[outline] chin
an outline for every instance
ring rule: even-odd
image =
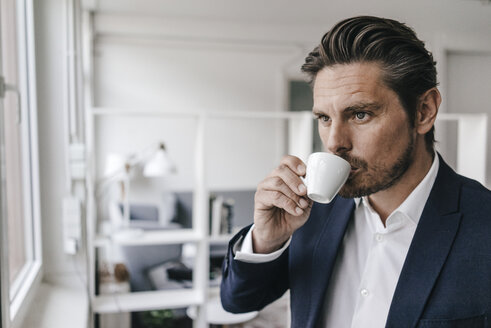
[[[338,194],[342,197],[347,198],[357,198],[365,196],[367,196],[371,193],[366,190],[367,189],[361,187],[349,186],[345,184],[341,189]]]

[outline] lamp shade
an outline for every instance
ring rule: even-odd
[[[111,153],[107,155],[105,163],[104,173],[104,177],[108,178],[114,176],[119,173],[122,173],[125,166],[126,161],[125,157],[120,154],[115,153]]]
[[[177,172],[174,164],[169,157],[167,153],[162,146],[147,162],[144,167],[143,174],[146,177],[163,177],[171,174]]]

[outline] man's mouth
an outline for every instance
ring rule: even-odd
[[[359,168],[351,166],[349,177],[352,177],[358,172]]]

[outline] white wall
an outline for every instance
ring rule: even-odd
[[[286,106],[284,102],[287,97],[287,76],[299,74],[291,72],[293,67],[297,72],[306,50],[293,40],[283,39],[277,34],[271,34],[268,41],[256,31],[251,33],[242,27],[240,36],[236,32],[239,28],[231,23],[228,32],[225,24],[217,35],[215,28],[205,24],[187,22],[185,29],[177,28],[174,37],[169,26],[162,24],[163,20],[137,21],[131,31],[120,31],[124,26],[118,17],[100,17],[95,20],[99,28],[95,51],[95,105],[110,108],[153,109],[165,112],[197,112],[201,113],[239,111],[283,111]],[[212,119],[206,126],[207,182],[212,190],[253,189],[277,164],[285,152],[285,131],[283,123],[269,119]],[[99,117],[96,122],[96,141],[98,174],[103,172],[105,155],[109,152],[129,154],[157,141],[164,141],[172,158],[176,161],[178,172],[177,176],[162,180],[146,181],[142,179],[133,179],[131,196],[135,200],[159,201],[162,190],[192,190],[194,181],[194,156],[196,121],[192,119],[174,119],[149,117]],[[142,32],[146,33],[146,37],[136,39],[133,34]],[[147,34],[161,35],[153,39]],[[182,27],[182,22],[173,22]]]
[[[491,117],[491,40],[490,43],[490,52],[449,52],[448,55],[448,112],[453,113],[465,112],[468,113],[486,113]],[[487,142],[487,168],[486,173],[487,181],[487,186],[490,186],[491,178],[491,135],[488,131]],[[455,138],[455,131],[449,130],[447,138]],[[456,149],[454,148],[449,151],[449,155],[455,156]]]

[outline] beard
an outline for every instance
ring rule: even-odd
[[[407,146],[397,159],[392,164],[370,164],[362,158],[352,156],[348,154],[337,154],[341,157],[348,161],[352,167],[357,168],[348,178],[345,184],[339,192],[339,195],[345,198],[356,198],[366,196],[389,188],[399,181],[412,163],[414,146],[414,138],[410,132]]]

